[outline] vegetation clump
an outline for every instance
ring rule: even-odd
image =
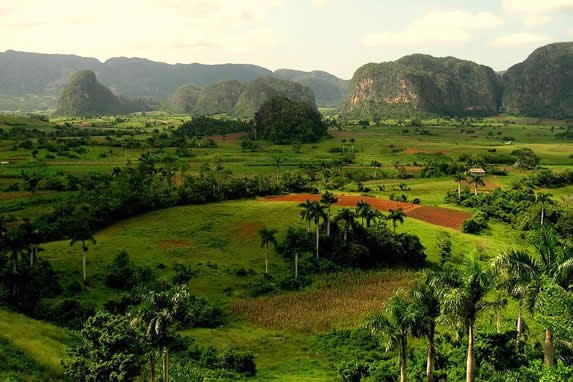
[[[315,142],[326,135],[327,129],[321,119],[321,115],[315,107],[306,103],[293,101],[284,97],[274,97],[262,104],[262,105],[255,115],[254,119],[255,129],[255,138],[258,140],[268,140],[276,144],[282,144],[305,143]]]

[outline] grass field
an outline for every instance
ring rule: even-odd
[[[188,265],[196,273],[189,285],[193,294],[206,296],[227,314],[224,326],[214,329],[190,329],[181,333],[195,338],[198,343],[223,349],[234,347],[255,352],[258,371],[255,381],[323,381],[337,378],[328,359],[313,348],[312,337],[329,330],[360,326],[365,313],[382,309],[385,300],[398,288],[410,288],[417,276],[413,271],[387,270],[316,276],[308,290],[250,299],[249,285],[264,274],[264,250],[260,245],[258,230],[263,227],[277,228],[279,242],[290,226],[304,226],[297,203],[284,201],[266,203],[259,200],[240,200],[213,204],[184,206],[151,212],[118,222],[96,233],[97,244],[90,246],[87,263],[89,287],[72,297],[99,308],[119,292],[104,286],[105,275],[115,256],[124,249],[136,265],[152,268],[156,279],[169,281],[175,273],[174,264]],[[355,139],[353,146],[347,142],[344,149],[355,152],[354,164],[342,170],[372,176],[375,172],[393,174],[399,164],[413,174],[419,173],[420,165],[429,161],[483,154],[495,148],[497,154],[509,154],[516,149],[529,146],[541,159],[541,164],[557,171],[573,168],[573,142],[558,138],[563,122],[505,117],[486,119],[470,127],[460,128],[445,120],[423,121],[433,135],[422,135],[415,127],[389,126],[363,128],[350,124],[329,132],[332,137],[315,144],[276,146],[265,143],[259,152],[243,152],[238,136],[214,137],[217,148],[192,148],[192,157],[179,159],[180,171],[196,174],[204,163],[213,164],[218,157],[233,175],[274,175],[273,157],[284,158],[278,172],[301,171],[300,164],[314,164],[319,168],[321,161],[339,160],[343,139]],[[90,138],[96,145],[85,145],[87,151],[72,158],[52,154],[42,148],[34,159],[30,149],[14,148],[18,140],[0,142],[0,160],[11,164],[0,166],[0,191],[19,183],[20,190],[0,192],[0,215],[12,215],[15,220],[37,217],[74,192],[40,191],[34,194],[26,190],[22,172],[83,175],[93,172],[110,174],[113,168],[125,166],[128,160],[134,163],[149,147],[129,148],[110,148],[102,137]],[[44,378],[61,377],[60,357],[72,338],[69,332],[48,323],[33,320],[0,308],[0,337],[38,365]],[[518,232],[510,226],[494,222],[480,235],[471,235],[407,217],[397,230],[419,236],[430,262],[435,264],[440,261],[436,245],[438,233],[445,231],[451,234],[455,264],[472,250],[478,250],[484,260],[507,248],[526,245]],[[370,197],[388,199],[391,194],[406,194],[409,201],[419,197],[424,207],[446,207],[470,213],[472,211],[444,203],[444,195],[458,186],[451,177],[396,179],[390,177],[364,181]],[[114,125],[112,118],[86,120],[55,120],[56,125],[71,122],[86,128],[115,129],[132,133],[131,138],[145,140],[155,129],[168,133],[181,123],[183,116],[139,115]],[[40,256],[50,261],[66,290],[79,281],[81,273],[81,254],[79,246],[71,247],[68,240],[43,244]],[[485,176],[486,185],[478,192],[488,192],[498,187],[505,187],[534,172],[508,167],[508,176]],[[40,121],[0,116],[0,129],[54,129],[53,125]],[[292,265],[271,250],[270,275],[289,274]],[[556,200],[570,206],[573,201],[573,186],[549,190]],[[511,303],[504,317],[504,324],[511,327],[516,309]],[[348,184],[338,193],[360,197],[355,184]],[[504,145],[502,137],[512,137],[512,145]],[[382,168],[371,167],[372,160],[382,162]],[[56,303],[70,296],[64,295],[47,302]],[[334,206],[334,214],[342,207]]]

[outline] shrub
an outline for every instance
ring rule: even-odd
[[[247,376],[254,376],[256,373],[256,366],[254,360],[254,356],[251,352],[243,351],[239,351],[230,349],[219,355],[218,359],[218,363],[220,368],[233,370],[239,373],[243,374]]]

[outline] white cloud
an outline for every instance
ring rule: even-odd
[[[550,41],[551,39],[550,37],[542,34],[520,33],[511,34],[500,36],[492,40],[492,45],[497,46],[507,46],[526,45],[544,43]]]
[[[508,11],[528,13],[543,13],[556,11],[569,8],[573,8],[573,0],[502,0],[502,8]]]
[[[322,7],[328,4],[329,2],[329,0],[311,0],[313,6],[316,7]]]
[[[436,42],[443,43],[462,43],[471,40],[471,31],[493,28],[502,24],[502,19],[490,13],[482,12],[473,14],[461,11],[435,11],[426,14],[410,23],[405,30],[394,32],[373,32],[365,34],[362,39],[362,43],[366,46],[407,45]]]
[[[0,50],[11,49],[51,53],[72,53],[106,59],[112,56],[138,56],[170,62],[193,62],[199,59],[207,63],[235,61],[249,62],[249,53],[272,48],[278,36],[267,23],[267,15],[281,5],[283,0],[126,0],[99,0],[93,3],[86,0],[55,0],[48,2],[41,0],[20,0],[10,5],[3,5],[0,14],[0,23],[3,33],[11,36],[0,40]]]
[[[570,29],[568,33],[569,33],[570,36],[573,36],[573,29]]]
[[[552,18],[549,16],[544,14],[541,14],[537,15],[530,15],[525,18],[524,23],[528,26],[533,27],[538,26],[545,25],[551,22]]]

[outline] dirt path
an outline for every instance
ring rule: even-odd
[[[409,203],[393,201],[371,197],[344,195],[337,195],[339,201],[336,205],[347,207],[355,207],[358,201],[363,200],[375,208],[381,211],[387,211],[390,209],[396,209],[401,208],[406,214],[409,217],[436,225],[457,230],[461,230],[463,222],[467,219],[471,217],[470,213],[439,207],[426,206]],[[258,199],[263,202],[271,202],[278,201],[297,202],[301,203],[307,200],[314,201],[319,201],[322,195],[316,194],[291,194],[293,195],[275,196]]]

